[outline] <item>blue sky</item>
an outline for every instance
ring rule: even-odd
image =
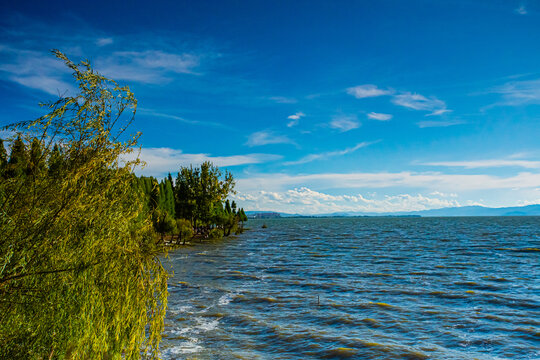
[[[68,70],[48,53],[56,47],[75,60],[88,58],[99,72],[131,87],[139,102],[134,128],[143,132],[141,157],[149,164],[138,173],[160,177],[187,165],[209,160],[233,172],[237,180],[236,202],[248,210],[271,210],[307,214],[340,211],[403,211],[478,204],[497,207],[540,203],[540,1],[387,1],[183,1],[163,3],[139,2],[15,2],[0,4],[0,85],[1,125],[40,116],[38,103],[73,90]]]

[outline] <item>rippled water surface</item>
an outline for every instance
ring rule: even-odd
[[[162,348],[164,359],[319,359],[540,359],[540,217],[501,218],[365,218],[264,220],[269,228],[261,229],[262,221],[249,221],[250,232],[218,242],[200,244],[175,250],[163,264],[175,272],[169,283],[169,304]]]

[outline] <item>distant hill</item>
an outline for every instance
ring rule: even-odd
[[[470,206],[446,208],[414,212],[411,214],[417,214],[423,216],[540,216],[540,204],[535,205],[531,205],[519,207],[509,207],[493,208],[478,206]]]
[[[339,212],[323,214],[307,215],[282,213],[269,211],[265,212],[257,211],[245,211],[249,218],[272,218],[295,217],[347,217],[370,216],[387,216],[406,217],[411,216],[434,217],[474,216],[540,216],[540,204],[536,204],[519,207],[508,207],[494,208],[479,206],[473,206],[453,207],[420,211],[404,212],[391,212],[385,213],[363,212]]]
[[[279,218],[281,217],[280,213],[272,212],[264,212],[250,211],[246,211],[246,216],[250,219],[266,219]]]

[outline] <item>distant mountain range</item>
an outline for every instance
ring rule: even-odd
[[[270,218],[293,217],[347,217],[370,216],[388,216],[405,217],[410,216],[431,217],[446,216],[450,217],[455,216],[540,216],[540,204],[536,204],[519,207],[510,207],[492,208],[480,206],[473,206],[453,207],[420,211],[404,212],[391,212],[385,213],[363,212],[337,212],[333,213],[309,215],[305,214],[292,214],[268,211],[246,211],[247,216],[251,218]]]

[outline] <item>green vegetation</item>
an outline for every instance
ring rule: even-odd
[[[137,102],[131,90],[94,72],[87,61],[76,65],[57,50],[53,53],[71,69],[80,92],[43,105],[47,114],[34,121],[17,123],[6,128],[13,135],[7,139],[11,146],[8,152],[0,138],[0,359],[122,359],[157,358],[167,302],[167,275],[158,257],[162,252],[165,235],[172,242],[185,244],[191,238],[218,238],[243,231],[246,214],[226,197],[234,191],[234,177],[205,161],[199,168],[182,167],[174,182],[171,175],[159,182],[155,178],[134,176],[133,170],[140,160],[128,162],[121,160],[136,146],[139,134],[129,135],[125,132],[134,118]]]
[[[205,162],[199,167],[182,167],[179,172],[174,183],[170,174],[160,182],[151,177],[143,177],[137,178],[137,190],[143,193],[145,206],[152,213],[153,224],[156,231],[161,234],[162,241],[168,233],[172,242],[185,244],[186,240],[194,236],[214,239],[243,231],[243,223],[248,220],[243,209],[237,209],[235,201],[229,202],[227,196],[234,192],[234,179],[231,173],[227,172],[223,175],[220,170],[209,162]]]
[[[133,118],[137,102],[130,90],[94,72],[88,63],[75,64],[58,51],[54,54],[70,68],[79,88],[79,93],[42,105],[49,113],[34,121],[19,123],[8,128],[13,132],[9,157],[2,141],[0,152],[0,359],[134,359],[142,357],[157,358],[167,300],[167,275],[158,258],[155,233],[140,197],[133,193],[135,180],[132,170],[138,161],[124,163],[119,159],[135,146],[139,135],[129,136],[125,132]]]

